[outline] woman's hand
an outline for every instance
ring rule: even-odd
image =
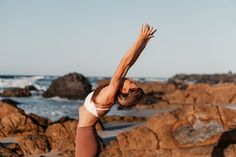
[[[139,36],[141,40],[143,40],[147,42],[152,38],[154,37],[154,34],[157,30],[152,27],[151,27],[147,24],[143,24],[145,25],[142,25],[140,36]]]

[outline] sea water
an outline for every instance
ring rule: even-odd
[[[78,119],[78,107],[82,104],[84,100],[70,100],[62,98],[56,97],[48,98],[44,98],[40,95],[49,87],[53,80],[57,79],[60,76],[54,76],[32,75],[0,75],[0,89],[1,93],[4,89],[16,87],[24,88],[25,86],[32,85],[36,87],[39,91],[32,91],[32,97],[10,97],[10,99],[14,100],[20,103],[16,106],[23,109],[26,113],[34,113],[41,116],[46,117],[52,120],[56,120],[62,117],[67,116]],[[137,114],[138,111],[117,110],[117,105],[114,105],[111,110],[108,114],[111,115],[125,115],[133,113]],[[132,78],[135,80],[143,82],[152,81],[166,81],[166,78]],[[97,81],[106,78],[104,77],[87,77],[91,84],[93,89],[97,86]],[[4,99],[1,96],[0,99]]]

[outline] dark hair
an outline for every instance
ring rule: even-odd
[[[129,89],[128,93],[124,93],[120,92],[118,94],[118,99],[117,97],[118,103],[122,108],[130,108],[138,104],[138,103],[143,97],[144,93],[142,89],[143,88],[133,88]]]

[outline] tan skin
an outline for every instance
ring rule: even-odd
[[[124,81],[121,80],[126,76],[126,75],[131,66],[134,64],[147,44],[151,38],[153,38],[156,31],[154,28],[146,24],[142,25],[142,26],[140,34],[135,42],[132,46],[126,53],[121,60],[120,63],[111,78],[109,85],[105,87],[101,90],[96,98],[97,105],[99,105],[95,107],[109,108],[113,106],[116,100],[116,98],[117,92],[121,91],[123,93],[127,93],[129,89],[133,88],[137,88],[137,86],[133,81],[128,79]],[[97,117],[96,117],[92,114],[82,105],[79,110],[79,122],[78,126],[81,127],[91,126],[95,124],[97,120]],[[97,113],[100,115],[104,115],[108,111],[100,111],[105,113]]]

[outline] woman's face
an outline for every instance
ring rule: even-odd
[[[135,82],[129,79],[126,79],[124,82],[122,87],[121,90],[122,93],[128,93],[129,89],[131,89],[138,88],[138,87],[135,83]]]

